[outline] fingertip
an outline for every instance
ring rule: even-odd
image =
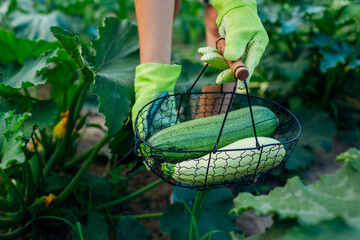
[[[230,61],[236,61],[241,58],[245,51],[245,47],[247,46],[244,47],[239,44],[238,46],[229,44],[227,44],[226,47],[224,54],[224,58]]]

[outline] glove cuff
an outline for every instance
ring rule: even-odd
[[[174,65],[155,63],[144,63],[136,67],[136,70],[134,86],[135,93],[138,93],[141,89],[145,89],[150,92],[155,91],[155,92],[172,91],[175,87],[176,82],[180,75],[181,71],[181,65]]]
[[[256,0],[210,0],[210,2],[214,8],[215,8],[218,13],[218,16],[216,20],[217,25],[220,26],[221,23],[223,18],[226,14],[228,12],[232,9],[235,8],[244,7],[248,7],[252,9],[257,15],[257,4]]]

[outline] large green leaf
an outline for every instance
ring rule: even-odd
[[[79,37],[70,33],[59,27],[54,26],[50,28],[51,33],[58,39],[65,50],[73,60],[86,77],[90,80],[92,80],[93,76],[93,74],[85,60],[82,55],[82,48],[78,41]]]
[[[323,222],[317,225],[304,226],[300,226],[292,229],[287,233],[285,235],[282,240],[328,240],[335,239],[333,240],[340,239],[360,239],[360,232],[359,228],[357,228],[350,226],[340,219],[334,219],[334,220]]]
[[[29,116],[27,113],[23,114],[14,114],[14,111],[6,112],[7,113],[1,112],[0,115],[0,168],[5,169],[12,164],[19,164],[25,162],[25,155],[22,149],[26,144],[23,138],[23,132],[18,130],[22,129],[21,128],[24,122]]]
[[[348,58],[353,55],[353,50],[352,46],[346,43],[323,34],[315,34],[311,45],[321,47],[320,50],[321,55],[323,56],[320,62],[320,68],[322,72],[326,73],[327,70],[334,67],[339,63],[345,64]]]
[[[335,123],[327,112],[316,110],[300,110],[294,113],[298,118],[302,127],[301,140],[300,144],[307,146],[314,150],[319,149],[326,151],[330,151],[333,146],[333,142],[332,138],[337,134],[337,128]]]
[[[81,191],[86,193],[86,195],[91,194],[91,203],[95,205],[100,204],[107,201],[110,201],[112,189],[112,187],[110,183],[107,179],[103,177],[99,177],[91,174],[85,174],[81,181],[79,183],[78,189],[81,189]]]
[[[290,158],[286,161],[285,166],[286,169],[292,171],[299,169],[304,169],[310,166],[314,163],[316,158],[315,155],[312,150],[306,147],[306,140],[304,143],[301,137],[300,139]]]
[[[104,217],[100,214],[96,212],[91,212],[88,216],[88,220],[86,226],[82,226],[83,239],[90,240],[105,240],[109,239],[108,232],[108,225],[106,222]],[[73,235],[74,240],[78,240],[79,239],[78,235]]]
[[[228,232],[236,229],[235,224],[235,218],[231,217],[228,213],[232,206],[232,201],[233,197],[229,189],[212,189],[205,201],[203,209],[198,222],[199,231],[201,236],[213,230],[214,232],[211,239],[215,240],[219,239],[223,240],[230,239],[226,234],[218,232],[216,234],[214,230],[218,230]],[[190,216],[183,204],[178,202],[168,206],[164,211],[164,213],[160,220],[160,229],[166,233],[170,233],[172,240],[179,240],[188,239],[190,222]],[[181,191],[177,192],[177,195],[185,199],[190,199],[192,194],[192,199],[194,199],[195,190],[185,189],[181,189]]]
[[[134,141],[128,140],[130,139],[134,139],[134,132],[132,127],[132,123],[129,121],[129,122],[124,124],[123,128],[115,134],[111,141],[109,143],[109,149],[111,149],[111,153],[116,154],[120,156],[124,156],[130,151],[134,148]],[[134,161],[136,160],[135,158]]]
[[[266,4],[261,4],[261,7],[259,7],[259,15],[262,21],[269,21],[273,24],[274,23],[276,23],[279,18],[279,13],[281,9],[281,4],[277,3],[272,3],[268,5]]]
[[[53,11],[47,14],[39,13],[33,11],[29,13],[25,13],[18,11],[16,11],[9,15],[11,16],[10,25],[13,29],[16,35],[21,37],[28,38],[32,40],[38,40],[40,39],[48,41],[52,41],[56,40],[49,30],[50,26],[58,26],[69,30],[72,23],[72,19],[68,16],[58,11]]]
[[[360,206],[359,202],[360,196],[360,185],[358,184],[360,180],[360,157],[356,158],[344,164],[334,175],[325,175],[311,185],[305,186],[298,177],[291,178],[284,187],[278,187],[271,191],[268,195],[254,196],[248,193],[240,193],[234,200],[234,207],[230,212],[234,214],[238,214],[250,209],[255,209],[257,214],[267,214],[272,213],[278,215],[280,219],[298,219],[301,223],[310,225],[337,218],[343,219],[348,225],[360,230]]]
[[[0,74],[1,74],[1,70],[3,71],[3,75],[0,76],[1,81],[0,86],[0,93],[8,93],[14,90],[14,89],[18,89],[30,87],[40,85],[45,83],[46,81],[40,73],[46,69],[49,65],[48,58],[56,55],[52,52],[49,52],[40,56],[36,58],[31,57],[31,58],[25,61],[23,67],[19,66],[14,62],[4,69],[0,68]]]
[[[71,84],[72,80],[74,80],[77,75],[77,66],[75,63],[65,50],[61,49],[57,51],[57,55],[48,60],[53,63],[51,67],[51,68],[46,69],[46,70],[43,74],[43,75],[47,80],[47,82],[55,85],[63,89],[68,88],[73,88],[73,85]]]
[[[330,118],[329,114],[325,112],[316,110],[309,110],[301,109],[303,110],[296,111],[295,114],[298,118],[300,122],[302,129],[298,144],[290,158],[287,161],[285,166],[287,170],[291,170],[304,169],[312,165],[315,160],[314,150],[319,150],[330,151],[333,146],[333,142],[332,138],[336,135],[337,131],[336,125],[334,121]]]
[[[352,54],[352,50],[350,46],[345,43],[338,43],[340,44],[330,47],[332,48],[326,49],[321,49],[320,52],[323,56],[323,57],[320,63],[320,67],[321,71],[325,73],[329,68],[333,68],[334,67],[339,63],[345,63],[347,58]]]
[[[352,227],[347,224],[341,219],[333,219],[335,220],[325,221],[315,225],[299,225],[295,223],[297,222],[287,220],[279,221],[275,221],[272,227],[266,230],[266,232],[261,234],[257,234],[250,237],[246,238],[246,240],[307,240],[320,240],[353,239],[359,239],[360,235],[360,230]]]
[[[31,117],[27,119],[27,120],[24,124],[24,130],[23,130],[25,138],[30,138],[32,133],[33,127],[35,125],[38,129],[42,129],[47,126],[51,126],[55,120],[58,115],[59,111],[58,106],[54,101],[50,100],[42,100],[44,101],[39,101],[34,104],[32,109],[31,112]]]
[[[13,32],[7,32],[1,29],[0,30],[0,60],[6,64],[8,64],[12,61],[16,61],[21,64],[25,64],[23,62],[32,56],[37,57],[43,53],[49,51],[54,50],[60,45],[55,42],[48,42],[43,40],[33,41],[23,38],[17,38]]]
[[[138,43],[137,30],[136,26],[127,21],[113,18],[107,18],[103,27],[99,28],[99,38],[92,43],[96,51],[96,56],[93,64],[96,70],[95,81],[92,86],[92,92],[98,96],[99,104],[99,111],[105,115],[105,124],[108,128],[108,134],[113,135],[119,131],[130,114],[131,106],[134,99],[134,88],[133,90],[135,69],[139,62],[139,47]]]
[[[294,56],[292,60],[288,58],[287,54],[276,54],[270,55],[262,61],[263,65],[271,70],[276,69],[283,75],[295,81],[299,79],[303,76],[304,71],[308,69],[311,59],[311,50],[304,48],[300,48],[293,52]]]
[[[281,240],[288,231],[289,231],[296,225],[296,221],[287,219],[286,221],[280,221],[275,218],[273,224],[270,228],[266,229],[266,233],[256,234],[246,238],[246,240]],[[232,239],[235,240],[241,240],[239,239]]]
[[[1,96],[0,97],[0,112],[7,112],[13,110],[10,102],[6,99]]]
[[[116,228],[116,235],[117,239],[136,240],[150,240],[151,238],[149,233],[143,224],[139,223],[134,217],[130,216],[126,216],[122,218],[121,219]]]

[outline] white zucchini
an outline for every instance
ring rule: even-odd
[[[181,183],[192,185],[204,185],[206,180],[207,184],[211,184],[230,180],[244,176],[251,176],[255,171],[258,173],[271,169],[280,164],[286,153],[283,145],[275,139],[266,137],[258,137],[258,139],[260,146],[271,144],[278,144],[263,147],[261,157],[260,164],[259,161],[260,153],[261,149],[242,150],[218,152],[214,154],[209,154],[197,159],[186,160],[175,164],[167,163],[162,163],[162,170],[165,175]],[[219,150],[256,148],[255,138],[251,137],[237,141]]]

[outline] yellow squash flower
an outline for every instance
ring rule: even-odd
[[[53,130],[53,134],[56,138],[61,139],[63,139],[65,134],[67,121],[68,119],[68,111],[64,113],[59,114],[64,117],[57,123]]]
[[[47,196],[44,196],[44,202],[46,206],[49,206],[51,202],[55,199],[55,195],[51,193]]]

